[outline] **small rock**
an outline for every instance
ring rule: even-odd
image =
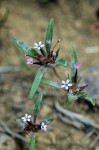
[[[45,104],[40,112],[40,115],[44,118],[46,118],[46,116],[50,116],[49,115],[52,111],[50,107],[46,105]]]
[[[47,135],[48,134],[44,135],[44,134],[40,136],[38,136],[38,139],[39,143],[43,143],[44,145],[47,144],[47,145],[51,144],[51,140],[50,139]]]
[[[85,89],[88,94],[88,95],[94,99],[99,100],[99,64],[95,65],[94,65],[88,68],[85,72],[83,76],[83,82],[86,84],[88,84],[88,87]]]
[[[0,133],[0,150],[19,150],[19,149],[16,144],[14,140],[9,136],[3,133]]]

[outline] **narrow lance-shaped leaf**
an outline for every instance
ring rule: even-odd
[[[26,54],[27,56],[34,57],[40,54],[30,46],[29,46],[25,43],[21,41],[14,38],[13,39],[14,43],[20,48],[22,52]]]
[[[86,94],[85,100],[86,100],[92,104],[94,106],[95,106],[95,102],[92,98],[87,95]]]
[[[78,95],[79,98],[83,98],[83,99],[88,101],[89,102],[94,106],[95,104],[95,100],[94,100],[90,97],[84,92],[80,92]]]
[[[55,119],[51,118],[46,119],[44,120],[45,124],[49,124]]]
[[[43,95],[42,91],[41,91],[38,96],[38,100],[37,98],[36,103],[34,109],[34,118],[36,118],[40,109],[41,104]]]
[[[17,123],[19,127],[24,128],[25,128],[26,123],[21,119],[16,119],[16,123]]]
[[[57,60],[55,64],[57,65],[55,66],[63,66],[70,69],[71,68],[70,64],[66,61],[64,59],[60,58],[61,59]]]
[[[57,89],[61,89],[61,85],[58,83],[51,80],[48,80],[43,78],[41,81],[41,83],[43,83],[53,87]]]
[[[35,146],[36,135],[33,133],[32,133],[30,146],[30,150],[34,150]]]
[[[29,99],[33,99],[32,98],[37,90],[38,87],[44,74],[45,73],[47,68],[40,68],[37,73],[35,78],[33,82],[30,90]]]
[[[50,50],[51,49],[52,41],[53,33],[54,25],[54,21],[55,20],[51,19],[48,26],[46,35],[45,44],[46,50],[48,54]]]
[[[72,81],[75,76],[76,70],[77,69],[73,66],[78,62],[77,55],[75,49],[72,49],[72,58],[71,71],[71,75]]]

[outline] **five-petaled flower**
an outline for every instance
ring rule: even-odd
[[[64,85],[61,85],[61,88],[65,88],[66,90],[70,89],[68,88],[72,86],[72,84],[71,84],[69,79],[65,80],[67,81],[62,80],[62,84]]]
[[[79,69],[81,65],[80,61],[79,63],[78,61],[74,66],[74,68]]]
[[[41,40],[40,42],[38,42],[34,43],[34,47],[32,48],[35,48],[39,50],[45,46],[44,43],[43,45]]]
[[[47,131],[47,126],[44,121],[43,123],[42,121],[41,126],[41,130]]]
[[[26,113],[24,117],[20,118],[24,121],[22,122],[30,122],[31,115],[29,115]]]
[[[33,64],[33,59],[34,58],[30,57],[28,59],[27,57],[26,63],[29,64]]]

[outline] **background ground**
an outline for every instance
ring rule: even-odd
[[[55,18],[55,26],[53,42],[53,47],[56,40],[60,39],[59,47],[61,47],[60,55],[68,61],[70,62],[71,48],[74,47],[77,51],[79,59],[81,63],[80,75],[83,75],[88,78],[91,74],[95,74],[95,78],[91,81],[97,83],[99,76],[99,67],[95,68],[94,66],[99,65],[99,25],[97,29],[98,21],[97,11],[99,8],[99,4],[98,0],[90,0],[86,1],[76,0],[75,1],[71,0],[59,0],[55,3],[41,4],[36,0],[20,0],[22,1],[14,0],[6,0],[1,2],[0,8],[1,12],[1,16],[5,8],[9,10],[8,18],[4,27],[0,31],[0,66],[10,66],[19,67],[19,71],[12,73],[0,73],[0,119],[4,121],[12,131],[21,132],[21,129],[17,127],[15,123],[15,119],[21,117],[27,112],[28,114],[32,114],[32,108],[33,102],[28,101],[28,95],[31,84],[37,70],[36,66],[32,66],[28,67],[25,64],[25,59],[13,42],[11,37],[15,37],[21,40],[32,46],[35,42],[40,40],[44,41],[47,26],[50,18]],[[41,112],[39,116],[40,119],[44,119],[47,116],[56,118],[54,122],[47,133],[39,133],[37,136],[36,150],[40,149],[41,150],[99,150],[99,142],[93,146],[89,146],[95,137],[91,137],[85,140],[85,132],[74,128],[71,126],[62,123],[58,118],[54,108],[53,107],[53,98],[47,96],[44,100]],[[88,117],[99,124],[99,110],[95,108],[92,112],[87,104],[83,104],[75,103],[68,109],[80,113]],[[6,143],[6,148],[4,147],[5,143],[1,145],[0,150],[9,149],[11,150],[16,149],[28,149],[28,144],[24,144],[24,146],[18,141],[11,137],[8,143]],[[51,70],[46,75],[47,79],[53,76],[53,80],[60,81],[65,78],[68,71],[63,68],[57,68],[58,74],[62,75],[61,80],[57,78]],[[51,95],[58,91],[55,91],[49,87],[44,87],[45,89],[49,89],[49,95]],[[97,101],[99,98],[95,93],[96,89],[94,93],[91,92],[93,97],[97,96]],[[90,72],[85,72],[91,67],[94,69]],[[62,99],[63,99],[65,93],[61,93]],[[99,89],[99,81],[96,88]],[[93,84],[90,88],[94,88]],[[27,142],[29,139],[27,136]]]

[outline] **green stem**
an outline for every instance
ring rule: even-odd
[[[33,133],[31,137],[30,150],[34,150],[35,144],[36,135]]]

